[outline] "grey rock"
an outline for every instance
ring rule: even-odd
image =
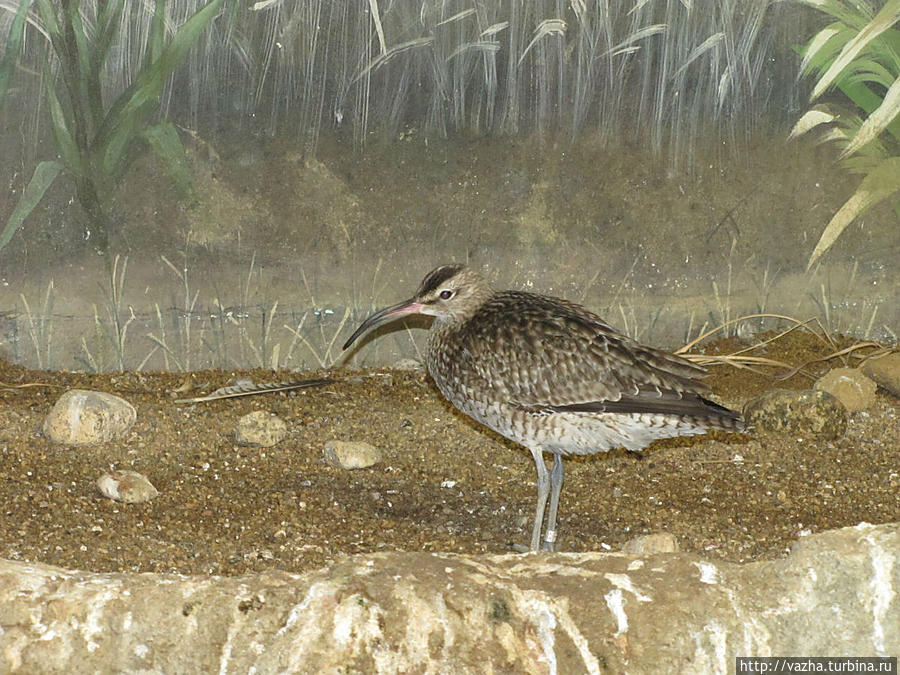
[[[97,480],[96,484],[102,495],[114,500],[129,503],[141,503],[149,501],[157,496],[158,492],[146,476],[140,473],[128,470],[118,470],[104,474]]]
[[[863,372],[880,386],[888,391],[895,396],[900,397],[900,353],[894,352],[884,356],[872,359],[866,362],[862,367]]]
[[[674,553],[680,550],[677,539],[673,534],[666,532],[660,532],[636,537],[628,541],[623,545],[622,550],[624,553],[642,556],[646,556],[664,553]]]
[[[323,453],[326,464],[337,468],[354,469],[368,468],[381,461],[382,457],[381,451],[368,443],[334,440],[326,442]]]
[[[85,445],[106,442],[120,438],[130,430],[136,420],[136,409],[124,399],[109,393],[86,390],[73,389],[66,392],[58,399],[43,422],[43,434],[50,440],[57,443],[76,445]]]
[[[245,415],[239,419],[235,432],[235,440],[239,445],[257,447],[271,447],[283,440],[287,433],[287,426],[284,420],[273,414],[263,410],[258,410]]]
[[[834,368],[815,382],[814,389],[828,392],[840,401],[849,412],[856,412],[868,409],[874,405],[877,386],[875,382],[856,368]]]
[[[813,390],[773,390],[747,402],[743,411],[745,422],[756,431],[830,440],[841,437],[846,430],[848,414],[846,408],[833,396],[825,391]]]
[[[385,552],[352,556],[322,569],[299,575],[276,571],[233,578],[202,575],[92,573],[0,559],[0,671],[22,673],[81,672],[240,673],[428,672],[432,673],[543,672],[721,673],[733,672],[736,655],[831,654],[895,655],[900,652],[900,564],[900,522],[875,526],[864,524],[801,538],[787,558],[739,565],[679,553],[648,559],[621,554],[584,553],[468,556],[443,553]]]

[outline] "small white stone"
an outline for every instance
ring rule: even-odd
[[[152,485],[147,477],[137,472],[126,470],[118,470],[104,474],[98,479],[96,484],[102,495],[114,500],[129,503],[142,503],[152,499],[158,495],[157,489]]]
[[[381,461],[382,457],[381,451],[366,442],[355,442],[335,440],[327,441],[324,448],[324,459],[327,464],[336,468],[351,469],[367,468]]]
[[[281,441],[287,434],[287,425],[280,417],[263,410],[257,410],[241,417],[235,431],[235,440],[240,445],[258,447],[271,447]]]

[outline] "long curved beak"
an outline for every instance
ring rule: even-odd
[[[362,323],[345,343],[342,348],[344,350],[348,349],[357,339],[371,329],[401,317],[420,313],[424,306],[423,304],[412,299],[385,308],[378,311],[370,316]]]

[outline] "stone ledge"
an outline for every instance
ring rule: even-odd
[[[660,672],[733,672],[735,655],[871,656],[900,654],[900,522],[875,526],[864,524],[802,538],[788,558],[740,565],[706,561],[692,554],[667,554],[648,557],[598,553],[468,556],[451,554],[387,553],[355,556],[326,568],[300,575],[276,572],[244,577],[187,576],[154,574],[98,574],[0,559],[0,671],[27,673],[75,672],[220,673],[273,672],[295,673],[498,672],[539,673]]]

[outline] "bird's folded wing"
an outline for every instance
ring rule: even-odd
[[[662,412],[690,407],[708,387],[699,379],[706,373],[704,369],[677,356],[642,345],[613,330],[598,317],[564,301],[555,301],[551,311],[544,311],[532,301],[524,310],[512,311],[515,306],[494,308],[493,312],[503,314],[480,326],[478,340],[498,346],[488,353],[482,353],[473,365],[490,384],[496,395],[522,407],[582,406],[617,410]]]
[[[671,415],[680,417],[717,418],[740,420],[740,414],[696,394],[691,393],[677,394],[670,392],[658,393],[654,391],[635,396],[623,395],[618,401],[596,401],[558,405],[524,405],[514,402],[515,406],[527,412],[538,414],[547,414],[571,412],[576,413],[623,413],[627,414],[638,413]]]

